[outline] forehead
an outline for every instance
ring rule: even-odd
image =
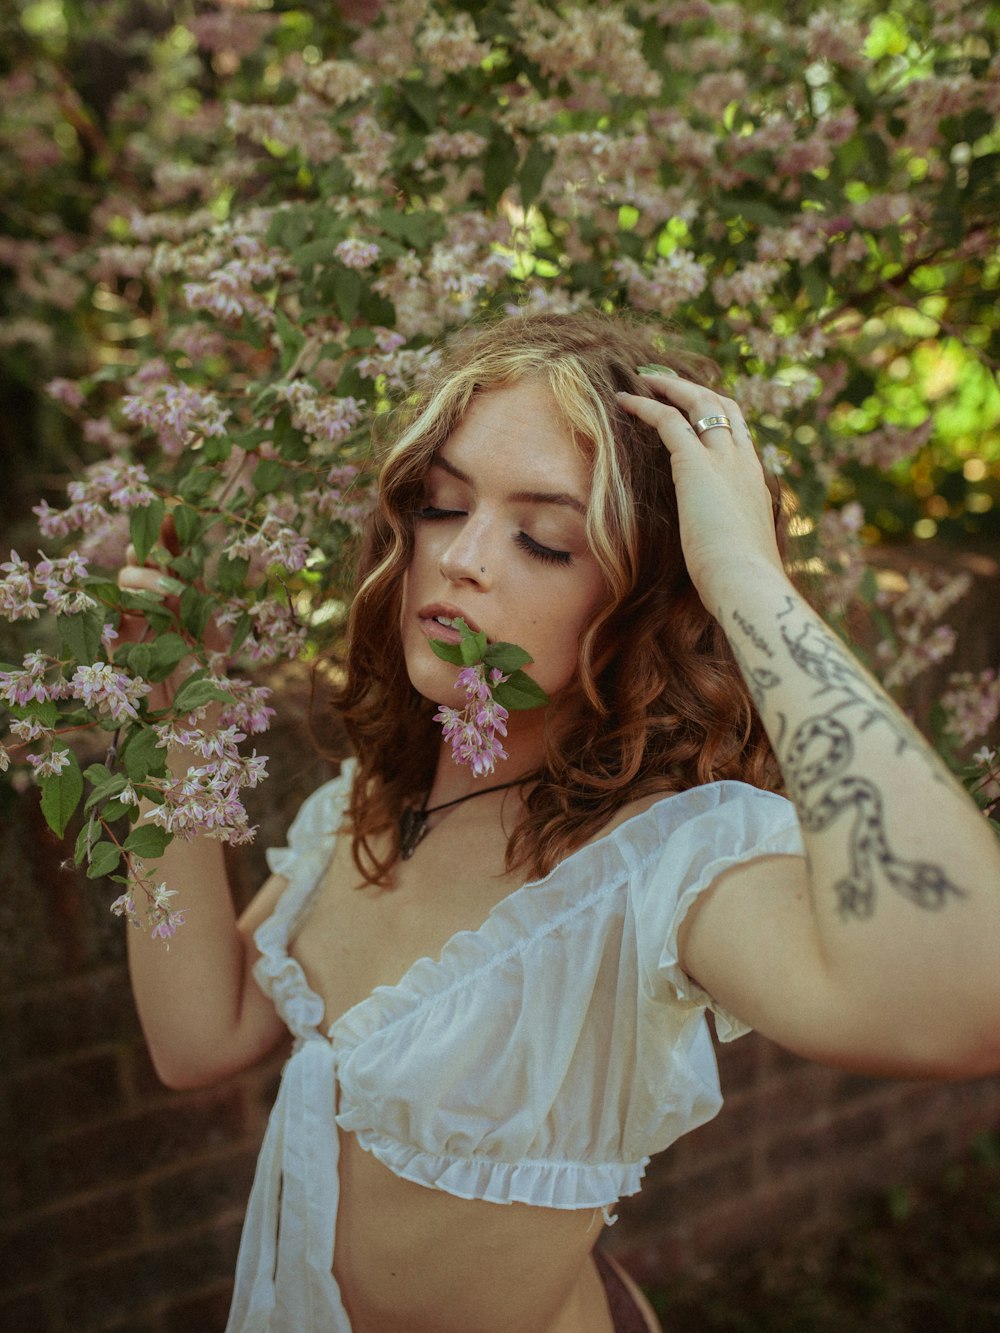
[[[468,474],[475,481],[492,475],[522,489],[568,491],[585,504],[590,494],[590,466],[576,438],[564,418],[549,387],[537,378],[482,391],[474,397],[464,416],[437,453],[446,463]]]

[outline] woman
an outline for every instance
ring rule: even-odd
[[[646,365],[655,359],[704,377],[703,368],[658,349],[649,333],[620,320],[571,315],[515,317],[460,340],[387,455],[351,626],[347,681],[339,702],[357,757],[304,804],[263,888],[239,922],[233,915],[217,843],[172,844],[162,871],[191,901],[190,921],[169,952],[129,931],[135,995],[158,1072],[172,1087],[202,1086],[257,1061],[291,1029],[297,1041],[270,1121],[244,1229],[230,1329],[432,1333],[595,1333],[657,1325],[593,1246],[615,1200],[638,1189],[648,1157],[717,1112],[721,1099],[703,1011],[712,1007],[723,1040],[752,1027],[804,1056],[871,1073],[974,1075],[1000,1066],[1000,853],[986,823],[921,740],[799,596],[781,567],[778,512],[738,405],[689,378]],[[454,700],[454,670],[431,651],[429,639],[455,639],[458,616],[489,637],[522,644],[551,703],[510,717],[505,764],[485,781],[454,764],[431,715]],[[404,810],[419,810],[426,836],[400,849]],[[156,572],[127,568],[123,586],[152,587]]]

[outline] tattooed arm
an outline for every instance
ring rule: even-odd
[[[637,397],[625,404],[658,428],[671,454],[687,564],[701,597],[723,626],[758,705],[801,824],[807,859],[770,857],[734,868],[691,911],[680,940],[685,966],[710,994],[767,1035],[809,1057],[872,1072],[966,1075],[1000,1068],[1000,846],[985,820],[920,736],[790,584],[780,565],[767,493],[748,432],[736,405],[683,381],[655,381],[654,388],[670,403]],[[721,411],[733,421],[733,431],[711,430],[700,440],[689,423]]]

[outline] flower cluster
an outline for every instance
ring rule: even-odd
[[[57,615],[73,615],[96,606],[95,601],[76,584],[87,577],[87,566],[76,550],[61,559],[42,558],[33,569],[16,551],[11,551],[9,561],[0,562],[0,615],[8,620],[35,619],[46,609]],[[41,595],[42,602],[34,600],[37,593]]]
[[[467,704],[461,711],[443,705],[433,718],[442,724],[444,737],[451,745],[454,762],[471,766],[474,775],[479,777],[491,774],[497,762],[508,757],[498,737],[507,735],[508,711],[493,698],[493,689],[507,680],[498,668],[487,669],[483,663],[463,668],[458,674],[454,688],[465,690]]]

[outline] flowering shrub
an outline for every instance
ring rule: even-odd
[[[4,299],[0,336],[13,375],[31,385],[40,366],[83,460],[63,502],[52,492],[34,508],[42,538],[66,551],[31,565],[14,552],[1,568],[0,609],[13,622],[55,617],[44,645],[0,670],[0,696],[10,716],[0,762],[39,780],[47,820],[61,836],[82,804],[77,859],[127,885],[116,906],[135,919],[140,884],[154,928],[168,937],[177,918],[143,866],[175,836],[251,837],[239,792],[262,778],[264,761],[237,748],[270,718],[266,687],[230,676],[208,630],[228,636],[227,655],[261,666],[321,648],[340,633],[351,590],[352,551],[370,496],[369,423],[436,366],[438,336],[487,311],[625,305],[671,317],[690,348],[713,354],[754,421],[764,457],[792,489],[803,558],[832,571],[844,606],[865,578],[857,545],[897,526],[900,493],[939,501],[917,523],[978,522],[991,509],[1000,445],[1000,402],[994,381],[1000,71],[995,25],[980,0],[920,0],[886,15],[874,1],[816,11],[803,26],[754,4],[688,0],[627,6],[506,0],[491,5],[392,0],[359,32],[335,10],[217,0],[211,7],[173,6],[168,27],[128,36],[115,4],[81,16],[68,6],[27,6],[0,89],[5,115],[0,190],[10,225],[0,244]],[[899,683],[949,647],[946,630],[928,641],[919,605],[905,608],[909,666],[882,650]],[[130,539],[139,558],[167,570],[163,598],[118,590],[111,576]],[[933,450],[940,433],[965,471],[968,503],[936,493]],[[65,737],[83,726],[108,732],[108,755],[82,772]],[[87,61],[97,39],[121,53],[109,87],[95,87]],[[168,742],[182,739],[203,760],[178,778],[165,765]],[[502,700],[489,718],[477,763],[502,754]],[[184,681],[170,708],[151,707],[151,690],[180,670]],[[487,707],[488,675],[464,672],[472,709]],[[129,612],[146,615],[151,635],[133,643],[119,633]],[[446,711],[452,743],[467,744],[470,716]],[[138,819],[138,797],[155,803],[150,819]]]

